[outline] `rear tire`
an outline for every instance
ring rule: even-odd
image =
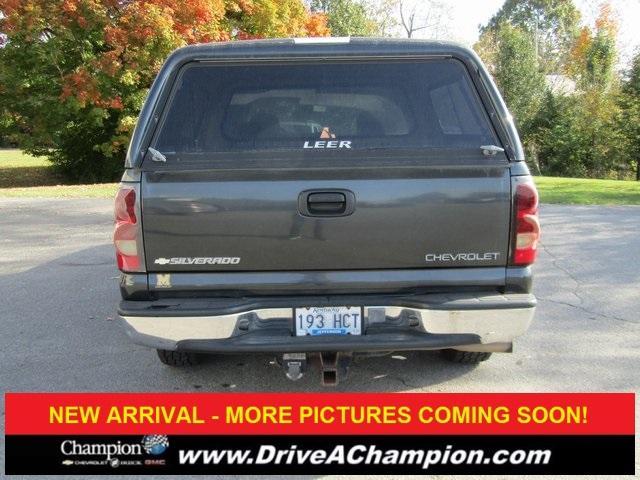
[[[442,354],[445,359],[452,362],[462,364],[477,364],[481,362],[485,361],[490,358],[492,352],[478,352],[462,351],[451,349],[445,349],[447,350],[442,350]]]
[[[192,352],[174,351],[158,349],[157,354],[160,360],[163,364],[175,367],[185,367],[194,366],[199,363],[198,355]]]

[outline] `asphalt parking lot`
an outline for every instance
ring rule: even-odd
[[[131,344],[116,323],[116,307],[119,297],[111,240],[112,200],[0,199],[0,385],[8,391],[323,391],[315,371],[295,383],[288,381],[269,355],[212,357],[202,364],[186,371],[161,365],[153,351]],[[543,247],[536,268],[535,291],[540,302],[531,331],[516,344],[514,354],[497,354],[477,368],[446,363],[434,352],[420,352],[360,360],[352,367],[349,378],[338,386],[337,391],[439,392],[482,391],[640,391],[640,207],[587,207],[547,205],[542,207]]]

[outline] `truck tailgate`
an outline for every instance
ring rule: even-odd
[[[342,171],[279,170],[274,172],[243,170],[173,171],[146,173],[142,180],[143,222],[146,259],[149,271],[255,271],[332,270],[475,267],[505,266],[508,256],[510,213],[510,181],[508,165],[417,167],[399,172],[399,168],[381,167]],[[352,212],[342,215],[327,216],[321,205],[318,215],[305,209],[309,191],[327,195],[344,194],[353,198]]]

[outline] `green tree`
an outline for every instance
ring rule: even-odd
[[[541,171],[546,174],[572,177],[623,178],[627,175],[628,169],[625,159],[621,153],[621,147],[624,143],[624,137],[617,121],[620,111],[616,103],[616,97],[612,95],[595,95],[591,93],[581,92],[571,95],[553,95],[549,91],[532,129],[537,149],[537,156]]]
[[[580,13],[572,0],[506,0],[501,8],[480,31],[483,35],[486,31],[496,30],[504,22],[520,28],[531,34],[540,60],[542,70],[546,73],[560,73],[567,60],[567,55],[571,48],[578,32],[580,21]]]
[[[333,36],[372,36],[378,34],[380,29],[376,22],[370,14],[368,5],[363,2],[355,0],[312,0],[310,4],[312,12],[321,13],[327,15],[327,24]]]
[[[622,147],[625,143],[624,127],[620,122],[622,112],[619,99],[619,84],[615,69],[617,57],[616,46],[617,25],[609,5],[603,3],[594,31],[587,27],[582,28],[570,52],[567,71],[577,81],[577,90],[568,96],[557,92],[552,102],[548,99],[541,111],[542,121],[537,122],[541,128],[536,136],[539,149],[539,161],[544,171],[562,175],[621,178],[628,175],[628,164],[625,160]]]
[[[532,127],[536,140],[537,165],[541,172],[549,175],[579,177],[587,176],[587,172],[582,162],[584,151],[578,147],[586,143],[583,137],[583,133],[578,126],[576,117],[579,113],[579,102],[574,96],[556,95],[548,91],[537,116],[534,120]]]
[[[623,133],[625,142],[624,145],[624,154],[631,168],[635,168],[636,176],[636,180],[640,181],[640,49],[638,49],[632,60],[631,66],[627,73],[621,89],[621,97],[620,105],[622,109],[620,117],[619,128]]]
[[[488,66],[505,97],[506,102],[517,121],[528,157],[533,165],[538,169],[535,129],[533,123],[537,116],[547,90],[546,75],[564,73],[565,68],[579,27],[580,15],[572,0],[505,0],[504,4],[485,26],[480,27],[480,37],[475,48]]]
[[[531,124],[537,114],[546,91],[545,76],[540,71],[531,34],[519,27],[514,26],[508,23],[502,23],[495,28],[484,33],[475,47],[494,77],[499,88],[510,110],[517,122],[521,134],[526,145],[530,143]]]
[[[569,95],[558,93],[546,99],[534,126],[540,165],[544,172],[557,175],[620,178],[628,176],[630,163],[625,155],[627,142],[626,132],[630,127],[623,122],[624,111],[620,99],[620,86],[615,70],[617,55],[615,44],[617,27],[609,6],[604,4],[598,17],[595,32],[584,26],[571,51],[568,71],[577,81],[577,90]]]

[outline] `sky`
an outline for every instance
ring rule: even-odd
[[[449,8],[449,15],[452,23],[448,26],[448,33],[447,38],[471,45],[478,39],[478,25],[485,24],[488,20],[503,4],[504,0],[439,0]],[[630,59],[635,48],[640,47],[640,0],[610,0],[618,16],[620,23],[620,30],[618,44],[621,54],[620,62],[625,65]],[[584,23],[592,26],[598,12],[600,0],[573,0],[582,13]]]

